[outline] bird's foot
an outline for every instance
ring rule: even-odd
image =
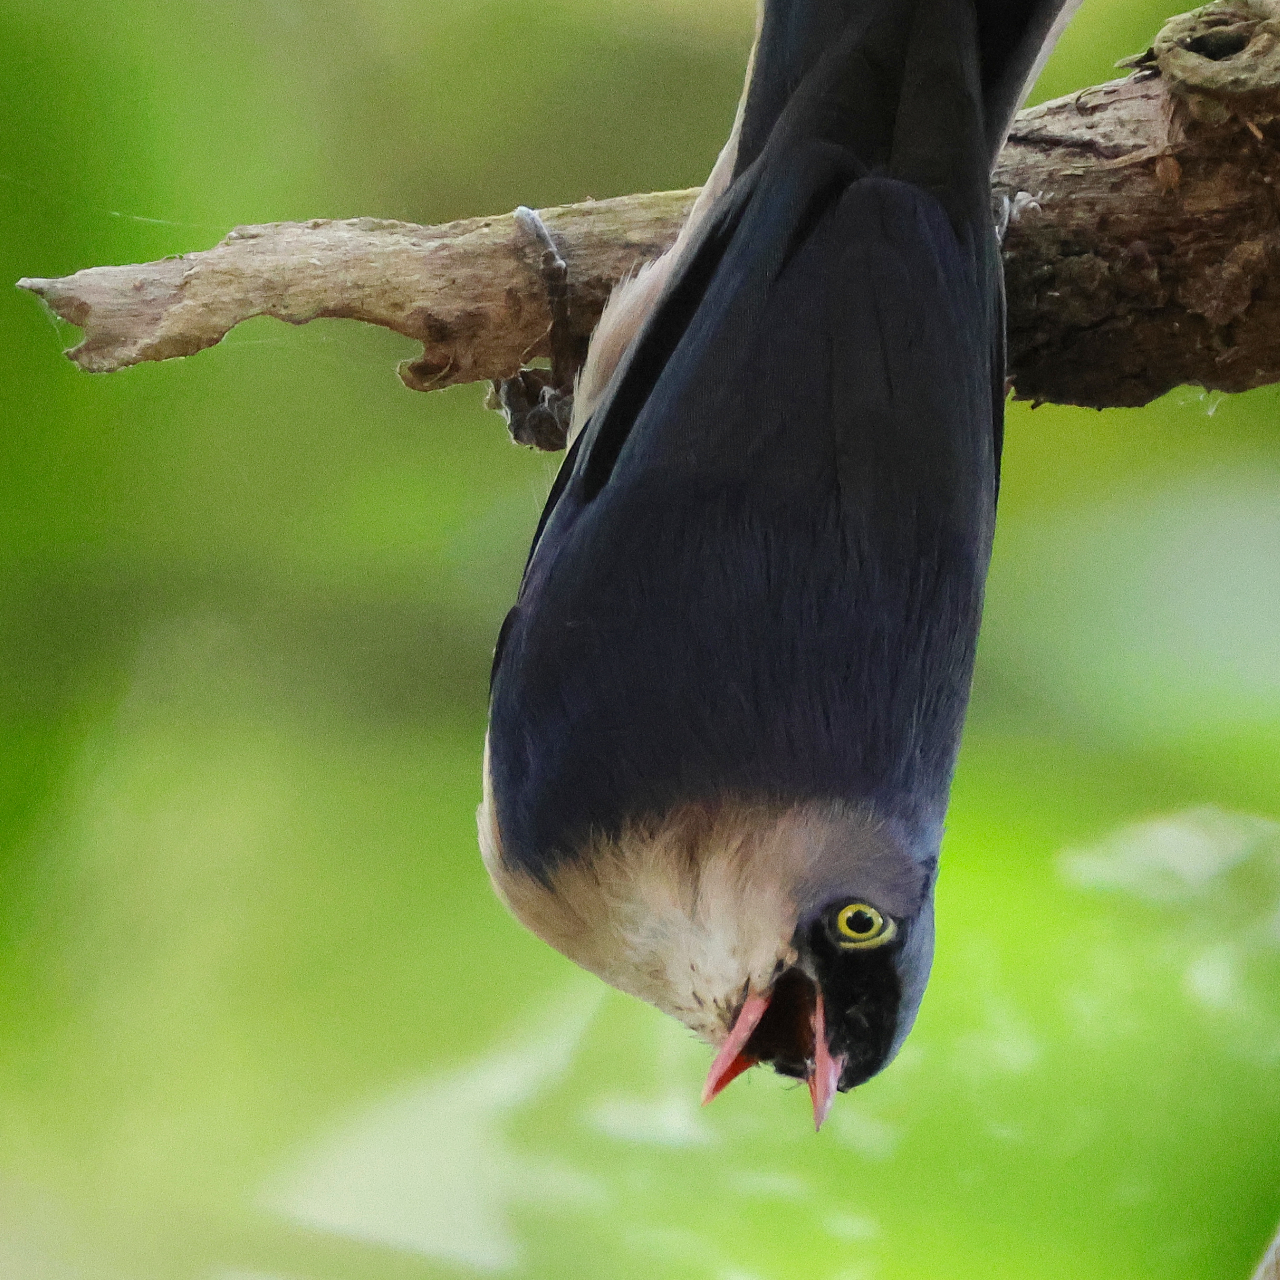
[[[560,391],[553,383],[551,371],[526,367],[512,377],[494,380],[485,402],[486,407],[501,413],[506,421],[510,436],[515,443],[541,451],[559,451],[565,448],[572,415],[573,393]]]
[[[999,206],[996,216],[996,231],[997,239],[1002,245],[1010,226],[1019,223],[1026,215],[1042,213],[1042,202],[1048,200],[1052,193],[1019,191],[1011,198],[1006,195],[1000,197]]]
[[[547,296],[551,317],[546,339],[550,349],[550,370],[525,368],[512,377],[494,380],[486,406],[503,414],[511,437],[517,443],[543,451],[564,450],[572,415],[574,381],[586,354],[586,344],[572,333],[567,266],[538,212],[522,206],[514,212],[517,226],[541,248],[539,271]]]

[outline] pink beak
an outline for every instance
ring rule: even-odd
[[[704,1106],[713,1099],[734,1079],[755,1064],[759,1060],[744,1053],[745,1045],[769,1007],[770,996],[753,994],[748,996],[734,1023],[729,1035],[714,1059],[703,1090],[701,1102]]]
[[[814,1069],[808,1080],[813,1108],[815,1131],[819,1131],[831,1108],[846,1061],[844,1056],[833,1058],[830,1053],[825,1032],[825,1014],[823,998],[819,990],[813,1020],[815,1055]]]
[[[702,1104],[707,1104],[738,1076],[760,1060],[746,1051],[747,1044],[769,1008],[771,995],[750,994],[737,1015],[729,1035],[713,1060],[702,1094]],[[831,1057],[825,1033],[825,1013],[822,995],[818,990],[811,1020],[814,1050],[814,1066],[808,1078],[816,1130],[820,1130],[831,1108],[846,1061],[844,1057]]]

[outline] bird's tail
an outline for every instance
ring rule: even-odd
[[[577,438],[579,461],[561,473],[566,485],[572,468],[582,475],[581,499],[589,502],[606,483],[635,423],[662,380],[674,396],[670,364],[689,331],[719,332],[735,323],[757,323],[750,315],[727,318],[728,307],[751,312],[795,250],[853,182],[875,173],[927,190],[948,215],[962,256],[971,262],[981,312],[969,318],[989,336],[995,440],[998,457],[1004,372],[1002,280],[990,206],[990,170],[1026,83],[1058,21],[1078,0],[764,0],[760,33],[734,140],[722,157],[733,155],[732,179],[707,193],[666,264],[642,310],[642,327],[591,403],[591,421]]]
[[[1062,27],[1081,0],[764,0],[760,34],[742,117],[734,172],[742,173],[757,159],[792,100],[837,48],[845,46],[843,75],[869,77],[864,98],[874,101],[879,121],[860,121],[868,166],[879,167],[892,147],[898,108],[931,98],[941,114],[955,107],[958,93],[967,98],[967,86],[956,85],[946,66],[965,43],[965,27],[975,29],[977,95],[981,105],[981,138],[988,169],[1005,140],[1012,117]]]

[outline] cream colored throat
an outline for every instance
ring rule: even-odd
[[[802,961],[793,944],[801,906],[814,891],[814,865],[837,844],[847,847],[852,826],[866,839],[874,824],[829,806],[805,805],[782,809],[747,803],[684,806],[655,823],[632,825],[616,839],[597,841],[557,867],[548,885],[505,863],[488,788],[479,816],[482,851],[496,891],[517,918],[542,939],[613,986],[641,998],[674,1016],[712,1045],[723,1041],[748,991],[766,992],[781,970]]]

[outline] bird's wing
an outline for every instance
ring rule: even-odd
[[[491,709],[494,785],[506,857],[539,875],[594,833],[691,799],[725,795],[867,799],[888,813],[900,802],[938,809],[945,796],[964,702],[990,534],[994,487],[989,290],[981,253],[960,240],[940,203],[917,187],[883,177],[855,176],[843,156],[817,143],[774,171],[716,259],[674,349],[655,354],[662,368],[639,407],[587,437],[537,548],[504,640]],[[901,816],[934,822],[937,812]]]
[[[759,301],[739,285],[748,270],[768,269],[793,249],[836,190],[857,174],[883,170],[935,193],[960,231],[984,252],[989,235],[989,187],[983,155],[984,124],[970,0],[791,0],[769,0],[764,12],[764,33],[773,17],[788,8],[798,29],[814,28],[831,35],[809,9],[841,19],[818,57],[809,43],[796,50],[779,36],[782,54],[762,38],[739,126],[739,154],[745,154],[752,97],[758,86],[786,80],[789,94],[784,109],[770,119],[769,143],[703,215],[663,293],[615,372],[595,411],[576,438],[553,487],[533,540],[529,568],[544,537],[558,538],[576,518],[582,503],[571,501],[552,519],[578,476],[577,498],[593,498],[691,326],[734,327],[721,308],[752,309]],[[983,270],[995,279],[988,307],[1002,308],[995,257],[988,251]],[[989,315],[995,331],[1003,330],[1000,315]],[[957,37],[968,23],[970,42]],[[798,88],[790,79],[805,72]]]
[[[758,153],[714,206],[562,468],[496,659],[491,709],[492,775],[506,857],[539,875],[595,833],[691,799],[725,795],[862,799],[937,838],[966,699],[991,534],[1003,393],[1001,283],[989,205],[991,67],[980,58],[982,13],[995,14],[999,0],[792,0],[845,11],[847,20],[791,89]],[[1030,66],[1025,24],[1005,54],[1011,76]],[[1029,19],[1059,5],[1005,2],[1009,13]]]

